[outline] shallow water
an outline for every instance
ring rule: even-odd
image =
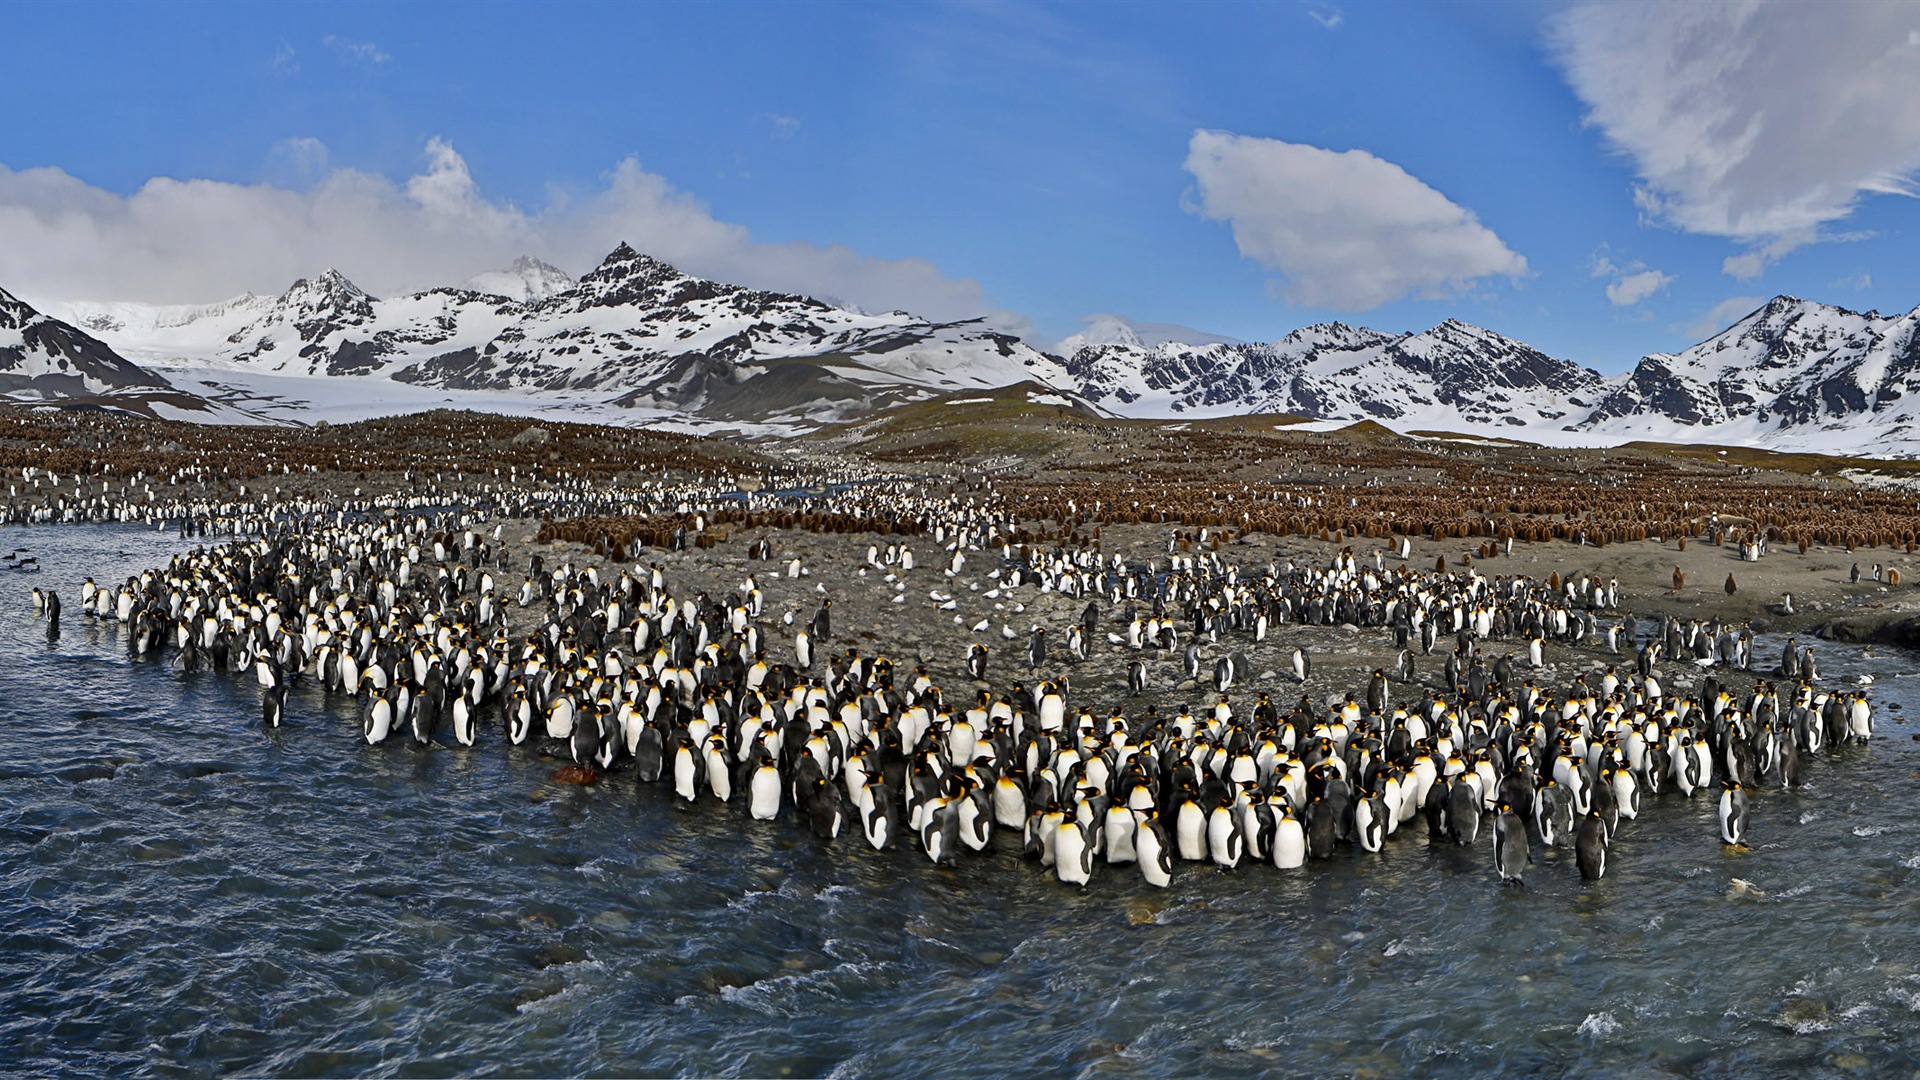
[[[128,659],[118,629],[77,614],[81,575],[109,582],[166,559],[182,542],[146,530],[86,527],[0,530],[4,548],[31,547],[47,568],[38,575],[0,574],[0,1071],[24,1074],[277,1074],[1225,1075],[1274,1073],[1881,1074],[1920,1066],[1920,759],[1902,714],[1920,703],[1912,656],[1820,646],[1829,682],[1875,673],[1880,740],[1813,763],[1806,791],[1755,797],[1748,853],[1721,848],[1711,800],[1664,796],[1622,827],[1603,883],[1581,883],[1569,853],[1545,853],[1520,891],[1497,885],[1487,828],[1474,848],[1429,847],[1417,822],[1376,857],[1350,852],[1305,871],[1178,869],[1172,890],[1150,890],[1131,868],[1100,869],[1085,892],[1057,884],[1009,850],[938,869],[912,849],[873,853],[854,835],[827,845],[789,823],[753,823],[718,803],[685,810],[623,773],[588,791],[546,782],[557,763],[504,745],[495,726],[476,750],[363,745],[353,715],[306,684],[290,696],[284,728],[262,731],[253,682]],[[29,586],[58,587],[68,610],[52,645],[26,600]]]

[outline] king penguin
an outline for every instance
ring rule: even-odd
[[[1522,885],[1525,865],[1531,858],[1526,826],[1510,804],[1502,801],[1497,808],[1495,822],[1495,867],[1503,884]]]
[[[1162,821],[1151,811],[1143,811],[1140,815],[1134,838],[1134,849],[1144,877],[1148,884],[1162,889],[1171,884],[1172,864],[1167,837]]]
[[[1722,839],[1725,844],[1744,848],[1748,821],[1748,801],[1743,788],[1735,780],[1728,778],[1721,783],[1723,788],[1718,813]]]
[[[1607,856],[1607,828],[1603,817],[1598,810],[1588,813],[1581,824],[1575,846],[1577,864],[1582,877],[1587,880],[1599,880],[1604,876]]]

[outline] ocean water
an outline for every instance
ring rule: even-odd
[[[263,731],[253,681],[129,659],[119,629],[77,613],[81,576],[109,582],[166,559],[182,542],[147,530],[86,527],[0,530],[0,548],[30,547],[46,569],[0,579],[0,1073],[76,1075],[702,1074],[927,1076],[1376,1074],[1882,1075],[1920,1068],[1920,756],[1902,714],[1917,708],[1914,656],[1822,645],[1823,672],[1838,684],[1872,673],[1881,739],[1813,762],[1806,790],[1755,796],[1749,852],[1721,847],[1711,800],[1662,796],[1621,828],[1604,882],[1583,884],[1568,852],[1543,853],[1521,890],[1498,886],[1487,828],[1473,848],[1429,847],[1421,824],[1401,830],[1380,856],[1350,851],[1300,872],[1178,866],[1172,890],[1151,890],[1132,868],[1099,868],[1089,889],[1066,888],[1019,858],[1008,835],[995,853],[936,868],[912,847],[874,853],[855,835],[823,843],[790,822],[750,823],[736,807],[681,807],[623,773],[590,790],[549,783],[556,761],[505,744],[492,724],[478,748],[365,747],[350,708],[303,684],[289,699],[285,727]],[[29,586],[58,587],[68,608],[56,643],[27,603]]]

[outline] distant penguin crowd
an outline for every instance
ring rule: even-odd
[[[258,681],[263,725],[285,724],[289,688],[306,679],[355,709],[364,743],[469,748],[494,740],[565,759],[571,780],[632,783],[754,822],[793,821],[829,842],[850,833],[875,848],[910,847],[942,865],[1010,844],[1059,882],[1085,887],[1103,874],[1128,873],[1165,888],[1185,865],[1296,870],[1346,848],[1378,854],[1407,827],[1424,827],[1433,842],[1474,847],[1487,832],[1497,880],[1518,885],[1542,848],[1571,848],[1585,878],[1604,877],[1614,836],[1660,796],[1719,797],[1721,841],[1746,842],[1750,791],[1801,784],[1808,758],[1873,737],[1873,710],[1865,694],[1822,688],[1812,648],[1789,641],[1775,666],[1756,656],[1750,627],[1623,615],[1617,582],[1426,570],[1344,550],[1323,566],[1239,566],[1216,550],[1137,560],[1084,544],[1012,544],[999,523],[960,502],[917,504],[926,531],[917,540],[840,538],[867,546],[862,568],[904,588],[919,543],[944,549],[922,572],[957,579],[973,554],[995,589],[1032,588],[1072,600],[1080,615],[1070,626],[999,627],[999,638],[1025,641],[1010,664],[977,639],[949,658],[966,689],[950,693],[922,662],[864,650],[837,625],[829,583],[813,580],[814,600],[772,615],[762,583],[808,574],[764,537],[751,544],[732,588],[685,591],[665,560],[598,566],[509,557],[498,525],[473,512],[310,515],[264,535],[196,548],[122,582],[82,586],[80,610],[122,628],[128,654],[194,671],[233,671]],[[1316,677],[1307,646],[1287,648],[1284,677],[1249,662],[1278,628],[1295,624],[1368,632],[1392,639],[1399,657],[1344,695],[1286,700]],[[1125,695],[1098,705],[1073,687],[1072,668],[1097,650],[1125,659]],[[1203,703],[1131,709],[1157,669],[1176,658]],[[1547,652],[1590,651],[1593,669],[1546,687]],[[1668,693],[1659,673],[1674,663],[1702,672],[1697,693]],[[932,589],[933,612],[952,611],[952,594]],[[1721,681],[1732,670],[1756,676],[1746,690]]]

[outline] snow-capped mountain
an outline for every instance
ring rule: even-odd
[[[575,282],[533,259],[469,282],[479,288],[438,289],[385,299],[372,297],[334,270],[296,283],[278,298],[245,297],[200,309],[137,309],[132,305],[72,305],[130,358],[166,369],[207,367],[270,376],[356,376],[453,391],[484,391],[641,407],[713,419],[829,421],[872,411],[890,402],[959,389],[999,387],[1031,379],[1063,386],[1064,370],[1054,358],[978,322],[936,323],[902,312],[870,315],[838,308],[809,297],[750,289],[694,277],[621,244],[601,265]]]
[[[500,296],[519,301],[536,301],[571,289],[576,284],[574,279],[554,266],[529,256],[521,256],[505,269],[476,275],[461,284],[464,290]]]
[[[1057,343],[1053,351],[1059,356],[1071,356],[1084,346],[1115,345],[1150,348],[1164,344],[1202,345],[1223,343],[1240,344],[1239,340],[1178,325],[1139,321],[1111,313],[1101,313],[1083,318],[1083,330]]]
[[[1920,453],[1920,345],[1916,338],[1920,309],[1894,316],[1857,312],[1782,295],[1775,298],[1715,336],[1677,354],[1645,356],[1579,426],[1597,432],[1691,438],[1724,436],[1733,441],[1865,449],[1904,443],[1908,454]]]
[[[691,276],[622,244],[578,281],[530,257],[455,287],[376,299],[333,270],[296,282],[280,296],[245,295],[213,305],[65,304],[41,314],[0,292],[0,390],[66,395],[168,383],[133,364],[155,367],[215,403],[295,420],[324,398],[340,411],[459,404],[502,410],[547,410],[791,430],[868,415],[901,401],[1035,381],[1129,418],[1192,418],[1276,411],[1336,422],[1375,420],[1403,431],[1462,431],[1566,444],[1611,443],[1640,438],[1920,456],[1920,310],[1886,317],[1780,296],[1714,337],[1679,353],[1648,355],[1628,374],[1613,378],[1455,319],[1418,333],[1394,334],[1336,323],[1306,327],[1271,343],[1251,343],[1110,315],[1094,316],[1053,355],[976,322],[937,323],[903,312],[869,315],[801,295],[752,289]]]
[[[1306,327],[1270,344],[1146,344],[1137,340],[1079,344],[1064,361],[1076,391],[1105,408],[1130,416],[1213,416],[1260,412],[1284,412],[1331,420],[1374,420],[1405,428],[1556,428],[1585,419],[1607,390],[1607,381],[1595,371],[1545,354],[1490,331],[1451,320],[1422,333],[1389,334],[1337,323]]]
[[[56,398],[104,394],[125,390],[168,390],[168,382],[125,360],[99,339],[65,322],[45,315],[0,289],[0,392],[16,397]]]

